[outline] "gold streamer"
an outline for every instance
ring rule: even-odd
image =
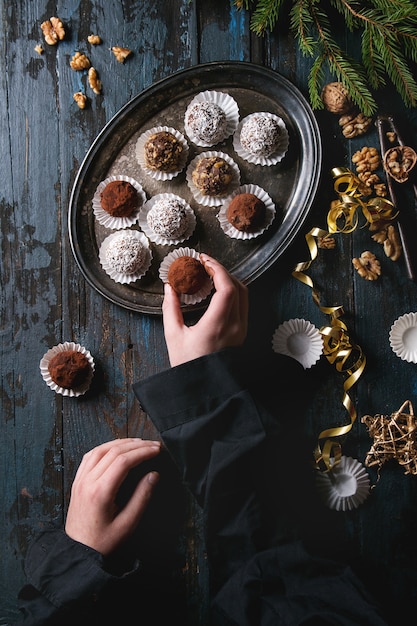
[[[351,233],[359,226],[359,209],[366,220],[365,224],[380,220],[393,220],[398,214],[393,204],[388,200],[380,197],[367,200],[363,193],[363,183],[348,168],[341,167],[332,169],[332,174],[335,180],[334,188],[339,197],[332,203],[327,216],[328,231],[318,228],[311,229],[305,236],[310,255],[310,260],[296,265],[292,273],[294,277],[311,288],[313,300],[322,312],[330,316],[330,325],[320,328],[323,339],[323,352],[330,364],[334,365],[337,371],[346,376],[343,386],[342,402],[349,415],[350,423],[340,427],[328,428],[319,433],[317,446],[314,452],[317,469],[329,471],[339,462],[342,456],[340,438],[351,430],[357,417],[357,413],[348,392],[359,379],[366,365],[366,358],[360,346],[351,342],[346,325],[339,319],[343,314],[343,306],[321,306],[319,293],[310,277],[305,272],[316,258],[318,253],[316,238],[324,238],[330,234],[339,233]]]

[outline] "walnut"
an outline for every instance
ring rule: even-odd
[[[94,92],[96,94],[101,94],[102,84],[98,77],[97,71],[94,67],[90,67],[88,73],[88,78],[89,84],[91,88]]]
[[[41,25],[41,29],[45,39],[46,43],[50,45],[55,45],[61,40],[65,39],[65,30],[62,21],[56,17],[52,17],[48,20],[44,21]]]
[[[44,51],[44,50],[42,46],[38,44],[39,45],[36,45],[34,49],[38,54],[42,55]]]
[[[364,146],[362,149],[355,152],[352,157],[352,161],[356,166],[357,173],[367,171],[372,172],[376,170],[380,167],[381,163],[381,158],[379,153],[377,149],[373,147]]]
[[[387,239],[387,231],[388,227],[387,226],[379,230],[372,235],[372,239],[378,243],[383,244]]]
[[[327,235],[323,237],[318,237],[317,243],[318,247],[318,248],[325,249],[334,249],[336,245],[336,242],[334,238],[329,236],[330,235]]]
[[[396,142],[397,138],[397,136],[395,132],[393,131],[387,131],[386,134],[386,136],[389,142],[392,143]]]
[[[397,182],[402,183],[407,181],[410,173],[416,164],[417,160],[417,155],[413,148],[406,146],[398,146],[389,149],[385,154],[383,162],[386,172]]]
[[[391,224],[387,227],[387,237],[383,244],[385,255],[395,262],[401,256],[402,250],[402,246],[400,240],[399,234],[396,228]]]
[[[376,195],[380,197],[385,197],[389,194],[387,194],[387,189],[386,184],[382,182],[377,182],[379,183],[374,184],[374,190]]]
[[[326,109],[332,113],[341,115],[349,112],[355,107],[346,89],[342,83],[338,82],[332,82],[325,85],[322,90],[321,97]]]
[[[81,92],[78,92],[73,95],[74,102],[75,101],[80,109],[84,109],[85,108],[87,103],[87,99],[86,95]]]
[[[377,279],[381,273],[381,269],[380,264],[375,255],[369,251],[364,251],[359,258],[353,258],[352,263],[354,267],[358,272],[358,274],[366,280],[372,281]]]
[[[98,35],[92,34],[90,35],[89,35],[87,39],[90,44],[93,45],[98,45],[102,43],[101,37]]]
[[[358,178],[363,182],[369,187],[372,187],[377,184],[381,182],[379,176],[375,173],[369,172],[371,171],[365,171],[367,172],[362,172],[358,174]]]
[[[132,54],[131,50],[127,48],[115,46],[114,45],[111,49],[115,56],[118,62],[123,63],[126,59],[126,58]]]
[[[80,71],[86,69],[88,69],[91,65],[89,58],[84,54],[80,53],[78,50],[73,56],[70,62],[70,65],[72,69],[76,71]]]
[[[347,138],[353,138],[365,134],[369,128],[372,122],[372,118],[364,115],[363,113],[359,112],[358,114],[354,113],[351,113],[341,116],[339,120],[339,124],[342,128],[343,135]]]

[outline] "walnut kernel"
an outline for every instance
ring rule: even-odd
[[[42,55],[44,51],[44,50],[42,46],[38,44],[39,45],[36,45],[34,49],[38,54]]]
[[[366,280],[372,281],[377,279],[381,273],[381,269],[380,264],[375,255],[369,251],[364,251],[359,258],[353,258],[352,263],[358,274]]]
[[[90,68],[91,64],[89,59],[86,55],[81,53],[78,50],[73,56],[70,62],[70,65],[73,70],[78,71],[79,71]]]
[[[131,50],[127,48],[115,46],[114,45],[111,49],[115,56],[118,62],[123,63],[126,59],[126,58],[132,54]]]
[[[353,138],[365,134],[369,128],[372,122],[372,118],[366,116],[361,112],[357,114],[352,113],[341,116],[339,120],[339,124],[342,128],[343,135],[347,138]]]
[[[87,39],[90,44],[93,45],[98,45],[102,43],[101,37],[98,35],[92,34],[90,35],[89,35]]]
[[[322,90],[321,97],[326,109],[332,113],[339,114],[345,114],[351,111],[355,107],[344,85],[340,82],[332,82],[325,85]]]
[[[330,235],[327,235],[323,237],[318,237],[317,244],[318,248],[325,249],[334,249],[336,245],[336,242],[334,238],[329,236]]]
[[[65,39],[65,30],[62,21],[56,17],[52,17],[48,20],[44,21],[41,25],[41,29],[45,39],[46,43],[50,45],[55,45],[61,40]]]
[[[399,234],[396,228],[391,224],[387,227],[387,237],[383,244],[384,251],[387,257],[389,257],[392,261],[396,261],[401,256],[402,250],[402,246],[400,240]]]
[[[96,94],[101,94],[102,84],[98,77],[97,71],[94,67],[90,67],[88,73],[88,78],[89,84],[91,88],[94,92]]]
[[[75,101],[80,109],[84,109],[85,108],[87,103],[87,99],[86,95],[81,92],[78,92],[73,95],[74,102]]]

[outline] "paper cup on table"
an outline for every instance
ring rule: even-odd
[[[403,315],[396,320],[391,327],[389,335],[389,340],[391,348],[398,357],[408,362],[417,363],[417,312],[412,312]]]
[[[356,508],[366,500],[370,493],[370,482],[369,477],[363,465],[355,459],[346,456],[342,456],[339,463],[327,472],[318,472],[316,479],[316,486],[320,496],[323,501],[329,508],[341,511],[352,510]]]
[[[95,367],[94,360],[89,350],[77,343],[71,342],[65,342],[55,346],[47,351],[40,361],[40,369],[42,377],[48,386],[54,391],[64,396],[73,397],[77,397],[86,393],[90,386],[94,375]],[[87,378],[83,384],[74,388],[65,388],[61,387],[52,380],[49,370],[49,366],[50,362],[54,356],[61,352],[67,352],[70,351],[77,351],[85,355],[90,365],[90,372]]]
[[[319,359],[323,351],[323,339],[318,329],[310,322],[303,319],[296,318],[284,322],[275,330],[272,340],[272,347],[275,352],[289,356],[295,359],[301,363],[305,369],[312,367]]]

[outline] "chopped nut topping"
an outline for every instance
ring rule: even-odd
[[[353,258],[352,263],[358,274],[366,280],[372,281],[377,279],[381,273],[381,269],[380,264],[375,255],[369,251],[364,251],[359,258]]]
[[[87,99],[86,95],[81,92],[78,92],[73,95],[74,102],[75,101],[80,109],[84,109],[85,108],[87,103]]]
[[[101,37],[98,35],[92,34],[88,36],[88,42],[93,45],[98,45],[102,43]]]
[[[42,53],[43,55],[44,50],[42,46],[38,44],[39,45],[36,45],[34,49],[37,53],[41,55]]]
[[[102,85],[101,81],[99,80],[97,72],[94,67],[90,67],[89,71],[88,72],[88,78],[90,87],[91,87],[95,94],[99,94],[101,93]]]
[[[46,43],[50,45],[56,45],[59,41],[64,39],[65,35],[65,30],[63,26],[62,22],[59,18],[55,17],[51,17],[50,20],[45,20],[41,25],[41,29],[43,33]]]
[[[369,128],[372,122],[372,118],[366,116],[361,112],[357,114],[353,113],[341,116],[339,120],[339,124],[342,128],[343,135],[347,138],[351,138],[365,134]]]
[[[86,55],[81,53],[78,50],[73,56],[70,62],[70,65],[73,70],[78,71],[79,71],[90,68],[91,64],[89,59]]]
[[[114,45],[111,49],[115,56],[118,62],[123,63],[126,59],[126,58],[132,54],[131,50],[127,48],[115,46]]]

